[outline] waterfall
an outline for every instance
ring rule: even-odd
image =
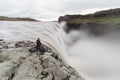
[[[40,38],[42,43],[43,43],[49,47],[57,53],[62,55],[62,58],[63,56],[66,61],[67,58],[65,57],[67,57],[65,44],[64,43],[65,34],[64,32],[60,27],[57,22],[17,22],[13,21],[15,22],[9,21],[1,21],[0,24],[1,25],[0,32],[0,38],[3,39],[4,39],[9,42],[14,42],[22,40],[28,40],[33,41],[35,42],[38,37]]]
[[[87,80],[120,80],[119,74],[120,74],[120,60],[119,56],[120,58],[119,52],[120,54],[120,37],[119,35],[120,33],[109,33],[109,35],[106,35],[99,37],[92,36],[88,35],[88,33],[84,31],[73,31],[68,34],[67,34],[62,30],[66,27],[60,27],[66,24],[60,24],[60,25],[56,22],[31,22],[5,21],[1,21],[0,24],[0,39],[3,39],[7,41],[8,42],[15,42],[23,40],[28,40],[33,41],[35,42],[38,37],[41,39],[41,42],[49,47],[55,52],[59,54],[63,57],[64,61],[65,60],[68,62],[69,59],[69,64],[78,70]]]

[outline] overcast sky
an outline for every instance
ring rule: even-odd
[[[99,10],[106,9],[115,8],[120,7],[120,0],[0,0],[0,15],[4,16],[17,17],[30,17],[42,20],[57,20],[58,17],[62,15],[69,14],[85,14],[94,12]]]

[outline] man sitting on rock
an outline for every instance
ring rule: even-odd
[[[36,49],[39,50],[42,44],[40,40],[40,39],[39,37],[36,41]]]
[[[34,52],[39,50],[40,53],[37,53],[37,55],[41,54],[42,55],[46,52],[44,44],[43,46],[40,40],[40,39],[39,37],[36,41],[36,46],[33,48],[29,49],[30,52]]]
[[[43,46],[40,40],[40,39],[39,37],[36,41],[36,49],[40,51],[42,56],[46,51],[45,52],[44,44]]]

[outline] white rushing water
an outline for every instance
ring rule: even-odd
[[[58,26],[57,22],[25,22],[19,21],[21,22],[17,21],[19,22],[13,21],[1,21],[0,24],[0,39],[3,39],[7,41],[8,42],[15,42],[24,40],[28,40],[33,41],[35,42],[38,37],[41,39],[42,43],[43,43],[50,47],[57,53],[59,53],[63,55],[63,58],[64,56],[66,60],[67,55],[66,57],[66,53],[64,41],[63,38],[64,40],[64,35],[65,35],[62,29],[60,29],[59,24]]]
[[[88,36],[85,32],[80,31],[80,32],[73,31],[67,35],[65,33],[62,29],[57,23],[58,22],[17,22],[5,21],[1,21],[0,24],[0,39],[4,39],[9,42],[14,42],[22,40],[28,40],[35,41],[36,39],[36,38],[40,37],[40,38],[44,44],[48,45],[50,47],[55,51],[60,54],[67,60],[70,65],[76,68],[80,74],[81,75],[87,79],[85,80],[120,80],[120,58],[120,39],[119,35],[115,34],[105,36],[101,37],[92,37]]]

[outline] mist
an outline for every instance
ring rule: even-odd
[[[71,31],[68,35],[70,40],[72,41],[69,41],[69,44],[72,44],[67,47],[67,51],[69,58],[69,64],[75,68],[80,74],[81,75],[87,80],[120,80],[120,75],[119,77],[120,71],[120,41],[119,43],[120,39],[119,32],[110,32],[110,33],[97,37],[99,36],[90,36],[88,32],[84,31]]]

